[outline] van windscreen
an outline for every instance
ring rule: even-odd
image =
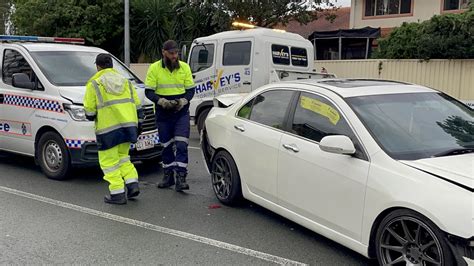
[[[41,52],[31,52],[32,56],[39,67],[48,80],[53,84],[57,86],[85,86],[87,82],[97,71],[95,64],[95,59],[98,53],[94,52],[57,51],[52,52],[50,51],[43,51]],[[132,80],[137,80],[137,78],[131,73],[119,62],[113,57],[113,65],[116,70],[126,78]]]

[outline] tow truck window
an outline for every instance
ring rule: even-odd
[[[308,66],[308,62],[307,51],[305,48],[291,47],[291,61],[293,66],[300,66],[304,67]]]
[[[273,44],[271,47],[272,51],[272,59],[274,64],[287,65],[291,64],[290,63],[290,54],[289,47],[287,46]]]
[[[50,82],[57,86],[85,86],[87,82],[97,71],[95,64],[95,59],[98,53],[94,52],[48,51],[43,52],[31,52],[32,57]],[[140,81],[130,72],[119,62],[113,58],[113,67],[127,79]]]
[[[190,65],[192,73],[198,72],[206,69],[212,66],[213,65],[214,55],[214,44],[206,44],[204,45],[197,45],[193,47],[191,54],[190,61]]]
[[[32,69],[26,60],[19,52],[14,50],[6,49],[4,52],[3,58],[2,75],[2,79],[4,83],[11,85],[12,83],[12,78],[13,74],[20,73],[26,73],[32,82],[34,80],[33,75],[33,71]]]
[[[244,42],[233,42],[225,43],[224,46],[223,65],[226,66],[243,65],[247,65],[250,63],[251,49],[251,41],[246,41]]]

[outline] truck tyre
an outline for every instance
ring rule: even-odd
[[[197,125],[199,134],[204,127],[204,123],[207,116],[211,109],[212,108],[207,108],[200,112],[200,113],[197,120]]]
[[[70,156],[66,147],[64,141],[61,136],[54,132],[50,131],[43,134],[40,138],[36,147],[37,153],[38,162],[41,169],[46,176],[51,179],[58,180],[63,180],[67,178],[67,175],[71,167]]]

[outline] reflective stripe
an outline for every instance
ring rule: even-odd
[[[110,173],[114,171],[119,169],[120,165],[118,164],[117,164],[113,166],[108,168],[102,169],[104,173],[105,174]]]
[[[119,189],[110,191],[110,193],[111,195],[120,194],[125,192],[125,189],[123,188],[121,189]]]
[[[137,111],[138,110],[141,110],[142,109],[142,105],[140,104],[136,106]]]
[[[163,164],[163,168],[167,168],[171,167],[176,166],[176,162],[172,162],[174,163],[167,164]]]
[[[184,85],[182,84],[158,84],[157,88],[184,88]]]
[[[177,136],[173,139],[175,139],[175,141],[185,142],[187,144],[189,143],[189,139],[185,137]]]
[[[95,88],[97,97],[98,97],[99,102],[99,106],[103,104],[103,99],[101,94],[100,91],[98,84],[95,80],[92,80],[91,83],[92,83],[94,88]]]
[[[175,142],[174,138],[171,139],[167,142],[162,144],[164,148],[168,147],[170,145]]]
[[[132,99],[128,99],[128,98],[126,99],[120,99],[108,101],[102,104],[100,104],[96,107],[99,109],[117,104],[128,103],[134,103],[134,100]]]
[[[125,180],[125,184],[138,183],[138,178],[130,178],[132,179],[127,179]]]
[[[188,164],[186,163],[178,162],[176,163],[178,167],[181,167],[186,168]]]
[[[122,164],[130,161],[130,157],[128,156],[129,157],[122,158],[119,162],[119,164]]]
[[[128,80],[130,94],[130,98],[134,104],[133,91],[133,86],[130,80]]]
[[[185,88],[187,90],[196,88],[195,87],[195,85],[191,85],[193,86],[189,86]]]
[[[122,123],[106,128],[98,130],[96,130],[96,135],[98,135],[108,133],[115,130],[122,128],[128,127],[132,127],[132,126],[136,127],[138,126],[137,123],[133,122],[128,122],[130,123]]]
[[[86,116],[95,116],[96,114],[96,112],[86,112],[88,111],[85,112]]]

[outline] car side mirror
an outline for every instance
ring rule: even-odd
[[[327,136],[322,138],[319,144],[320,149],[327,152],[331,153],[340,154],[350,155],[355,154],[356,150],[354,145],[352,141],[349,137],[342,135],[333,135],[331,136]]]
[[[183,45],[181,49],[180,60],[186,62],[187,60],[187,46],[185,45]]]
[[[27,74],[23,73],[16,73],[12,75],[12,86],[20,88],[28,89],[33,90],[35,87],[35,82],[31,82],[29,77]]]

